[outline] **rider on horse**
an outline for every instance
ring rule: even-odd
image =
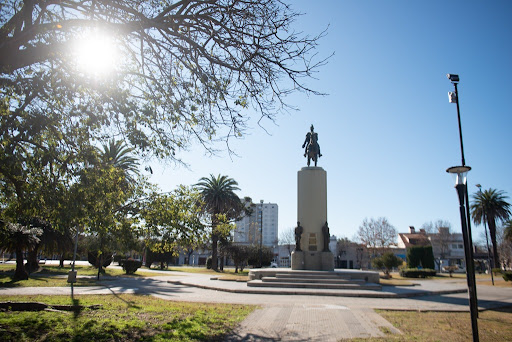
[[[305,148],[304,158],[305,157],[307,156],[308,149],[311,143],[316,143],[318,150],[318,156],[321,157],[322,155],[320,152],[320,147],[317,141],[318,141],[318,135],[315,131],[314,133],[314,127],[315,126],[311,125],[310,130],[312,131],[307,133],[305,140],[302,146],[302,148]]]

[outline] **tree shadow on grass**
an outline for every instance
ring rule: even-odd
[[[25,280],[17,280],[13,279],[14,273],[10,274],[3,273],[0,273],[0,288],[4,287],[5,288],[22,287],[23,285],[21,282]],[[48,280],[39,278],[30,277],[29,279],[33,280],[40,283],[41,284],[44,282],[48,283]]]
[[[13,280],[11,276],[4,275],[0,275],[0,287],[9,288],[17,287],[21,287],[21,285],[18,280]]]
[[[141,307],[137,305],[135,305],[133,301],[129,301],[121,297],[118,293],[114,291],[110,288],[108,289],[111,291],[112,295],[114,295],[117,299],[122,301],[130,308],[140,309]]]

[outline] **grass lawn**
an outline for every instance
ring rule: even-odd
[[[21,281],[13,281],[12,278],[15,268],[15,264],[0,264],[0,287],[57,287],[70,286],[67,282],[67,275],[71,268],[70,264],[62,268],[55,265],[42,265],[42,270],[36,273],[30,274],[30,279]],[[248,280],[248,269],[235,274],[233,268],[226,268],[222,271],[217,272],[203,267],[188,267],[170,267],[164,270],[156,269],[152,269],[149,272],[147,267],[140,267],[134,275],[126,275],[122,269],[118,268],[107,267],[104,274],[100,275],[100,281],[104,282],[113,280],[113,277],[147,277],[161,275],[172,275],[170,271],[190,273],[199,273],[206,274],[228,280]],[[91,266],[84,266],[78,265],[74,268],[77,272],[78,276],[75,286],[92,286],[97,284],[96,278],[80,278],[80,276],[86,276],[95,277],[98,270]]]
[[[168,301],[149,296],[136,295],[75,296],[77,303],[85,306],[99,304],[103,305],[98,309],[85,309],[78,313],[55,311],[21,312],[0,312],[0,335],[2,341],[159,341],[220,341],[236,327],[256,307],[245,305],[190,303]],[[70,305],[72,300],[66,296],[0,296],[0,301],[35,302]]]
[[[0,287],[56,287],[71,286],[67,281],[67,275],[72,267],[68,265],[62,268],[56,266],[42,265],[42,271],[31,274],[29,280],[15,281],[11,280],[15,269],[15,264],[0,264]],[[75,286],[92,286],[98,284],[95,277],[98,270],[91,266],[75,266],[78,276]],[[110,277],[145,277],[158,275],[158,273],[145,271],[140,268],[134,275],[126,275],[122,269],[114,268],[106,268],[105,274],[100,275],[100,281],[108,281],[113,279]],[[80,278],[80,276],[89,276],[93,278]]]
[[[464,342],[472,340],[472,331],[469,313],[424,312],[384,311],[380,310],[376,311],[391,323],[403,333],[403,335],[398,335],[387,333],[385,338],[357,339],[352,341],[437,341]],[[510,341],[510,336],[512,336],[512,308],[504,308],[504,309],[484,311],[479,313],[478,325],[480,341]]]
[[[448,273],[437,273],[436,277],[422,278],[404,278],[400,276],[398,272],[394,272],[391,279],[386,280],[381,278],[381,285],[394,285],[396,286],[403,285],[402,281],[408,281],[412,283],[416,280],[436,280],[441,281],[466,283],[466,273],[453,273],[451,277]],[[491,275],[482,273],[480,274],[478,273],[474,275],[477,282],[477,286],[480,285],[493,286],[492,282]],[[512,281],[505,281],[500,273],[494,276],[494,286],[499,287],[512,288]]]

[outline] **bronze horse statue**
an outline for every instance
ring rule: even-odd
[[[318,141],[318,135],[315,131],[314,133],[314,128],[312,124],[311,126],[311,132],[307,132],[306,138],[303,145],[302,144],[303,149],[306,145],[306,150],[304,156],[307,157],[307,164],[308,168],[312,159],[316,168],[317,164],[318,158],[322,156],[320,152],[320,147],[317,141]]]
[[[316,168],[319,154],[319,148],[316,137],[316,133],[312,134],[310,140],[309,144],[307,148],[307,164],[308,168],[312,159],[314,161],[314,165]]]

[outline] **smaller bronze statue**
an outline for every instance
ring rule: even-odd
[[[330,251],[329,244],[330,240],[330,236],[328,224],[326,221],[323,227],[322,226],[323,240],[323,244],[324,244],[323,248],[323,252],[328,252]]]
[[[297,222],[297,226],[295,229],[295,238],[296,244],[295,251],[302,251],[300,245],[301,240],[301,236],[303,232],[303,228],[300,224],[300,222]]]

